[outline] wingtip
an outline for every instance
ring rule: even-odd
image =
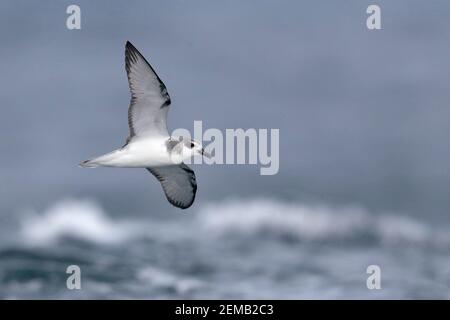
[[[141,55],[140,53],[133,44],[129,41],[127,41],[125,47],[125,54],[126,60],[136,60],[137,56]]]
[[[133,44],[129,41],[127,39],[125,47],[127,49],[136,50],[136,49]]]

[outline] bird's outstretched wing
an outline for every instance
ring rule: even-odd
[[[138,50],[129,42],[127,42],[125,52],[125,64],[131,95],[131,100],[128,112],[128,120],[130,131],[129,140],[136,136],[144,136],[149,135],[156,136],[160,135],[169,136],[166,123],[168,109],[171,102],[169,95],[165,86],[154,70]]]
[[[168,200],[171,204],[182,209],[185,209],[191,206],[194,201],[197,189],[197,185],[194,171],[185,164],[183,163],[179,165],[175,165],[159,167],[147,168],[147,170],[153,174],[160,182]]]

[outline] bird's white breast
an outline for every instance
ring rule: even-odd
[[[145,167],[164,166],[174,164],[167,149],[166,144],[167,138],[136,138],[130,142],[116,153],[109,162],[108,166],[123,167]]]

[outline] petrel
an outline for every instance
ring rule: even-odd
[[[181,137],[173,137],[169,135],[166,122],[169,108],[171,101],[165,85],[145,58],[128,40],[125,47],[125,65],[131,96],[131,100],[128,112],[128,121],[130,133],[124,146],[107,154],[82,162],[79,166],[86,167],[96,167],[100,166],[111,167],[145,168],[156,177],[161,184],[168,201],[176,207],[183,209],[190,207],[193,203],[196,195],[197,185],[194,171],[183,162],[197,154],[208,157],[201,144],[189,138]]]

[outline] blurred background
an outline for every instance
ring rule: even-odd
[[[371,31],[366,28],[366,9],[373,1],[350,0],[344,1],[206,1],[1,1],[0,5],[0,95],[1,99],[0,216],[0,298],[137,298],[142,299],[165,298],[365,298],[450,298],[450,141],[447,136],[450,130],[450,2],[443,0],[380,0],[382,29]],[[260,176],[258,165],[195,165],[199,191],[194,205],[184,212],[173,207],[166,201],[158,181],[143,169],[80,169],[78,162],[121,146],[129,133],[126,118],[130,97],[124,66],[124,44],[129,39],[148,59],[168,88],[172,101],[168,127],[193,129],[193,120],[202,120],[204,128],[280,128],[280,171],[275,176]],[[82,268],[81,290],[66,289],[66,266],[74,264]],[[81,7],[81,30],[66,29],[66,8],[73,3]],[[373,264],[381,267],[381,290],[366,289],[366,268]]]

